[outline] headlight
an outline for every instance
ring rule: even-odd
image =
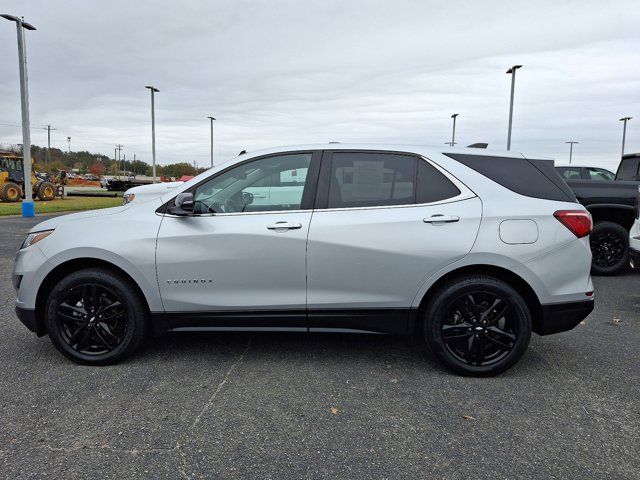
[[[55,230],[48,230],[44,231],[29,233],[22,244],[21,249],[26,248],[42,240],[51,234]]]
[[[127,204],[133,202],[135,198],[135,194],[131,193],[129,194],[124,194],[123,197],[123,204]]]

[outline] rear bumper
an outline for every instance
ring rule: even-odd
[[[594,310],[594,300],[590,299],[584,301],[570,302],[542,305],[542,316],[534,325],[533,331],[540,335],[547,335],[567,331],[572,329],[576,326]]]
[[[36,311],[33,309],[28,309],[19,307],[15,307],[16,314],[19,320],[31,331],[35,333],[39,336],[42,336],[46,334],[46,330],[43,321],[36,318]]]

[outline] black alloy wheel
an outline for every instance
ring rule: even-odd
[[[102,268],[92,268],[74,272],[61,279],[52,289],[46,304],[46,325],[49,336],[55,347],[68,358],[78,363],[93,365],[103,365],[115,363],[134,352],[142,343],[146,335],[148,320],[148,308],[132,283],[121,274]]]
[[[513,349],[519,332],[519,323],[513,321],[513,308],[508,300],[495,294],[481,291],[467,293],[454,300],[441,327],[442,339],[448,351],[461,362],[473,366],[485,366],[497,363],[510,353]]]
[[[126,335],[129,323],[127,312],[122,302],[114,292],[104,286],[92,283],[86,283],[77,286],[69,290],[57,307],[56,311],[57,323],[61,337],[69,347],[78,352],[87,355],[103,355],[116,349],[122,342]]]
[[[629,233],[625,228],[618,224],[611,222],[598,222],[594,227],[593,231],[590,236],[590,244],[592,255],[592,273],[595,275],[615,275],[629,266]]]
[[[532,330],[532,322],[529,308],[522,295],[506,282],[494,277],[482,275],[472,275],[451,280],[432,295],[432,299],[424,308],[423,327],[425,339],[431,350],[448,368],[460,374],[474,376],[492,376],[507,370],[519,360],[527,349]]]

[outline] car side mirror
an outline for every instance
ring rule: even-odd
[[[254,195],[250,192],[242,192],[243,203],[245,206],[248,205],[253,204],[254,200]]]
[[[175,215],[185,216],[190,215],[194,213],[194,198],[193,193],[189,192],[185,192],[179,194],[174,201],[174,205],[168,209],[169,213]]]

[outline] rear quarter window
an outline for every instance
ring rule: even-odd
[[[528,159],[521,157],[501,157],[478,155],[445,153],[443,154],[463,164],[515,193],[530,197],[558,201],[576,202],[575,196],[560,176],[555,170],[551,161]]]

